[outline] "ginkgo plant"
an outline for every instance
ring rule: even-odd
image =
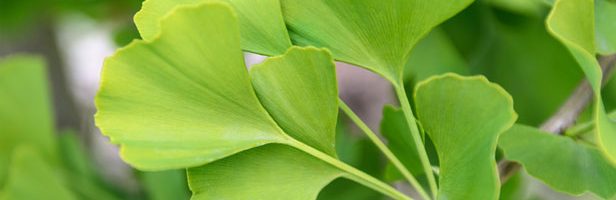
[[[501,165],[520,163],[530,174],[558,190],[574,194],[589,191],[604,199],[616,195],[616,151],[616,126],[607,113],[601,99],[602,68],[594,56],[614,54],[614,29],[605,19],[615,19],[608,10],[616,7],[607,1],[596,0],[606,6],[596,9],[593,0],[557,0],[547,18],[546,29],[569,50],[585,74],[594,93],[593,115],[585,130],[596,137],[596,145],[579,144],[571,137],[549,135],[529,126],[514,125],[519,116],[514,110],[514,99],[505,89],[482,76],[463,76],[446,70],[429,72],[420,66],[406,67],[413,55],[415,46],[436,27],[471,4],[472,0],[446,1],[396,0],[265,0],[253,1],[231,0],[146,0],[134,19],[142,39],[133,42],[106,59],[96,100],[96,124],[106,136],[121,147],[121,157],[129,164],[142,170],[186,169],[193,199],[316,199],[323,188],[336,178],[348,179],[394,199],[413,199],[379,177],[372,176],[338,159],[335,135],[340,110],[359,127],[390,163],[393,179],[404,178],[421,199],[499,199],[501,190],[501,173],[510,173],[497,170],[497,145],[501,148],[505,158],[498,158]],[[368,127],[338,96],[335,61],[350,63],[376,73],[391,83],[399,102],[399,108],[385,107],[381,133],[387,143]],[[270,56],[247,70],[243,58],[243,51]],[[407,97],[407,72],[415,76],[411,98]],[[549,166],[542,163],[547,159],[556,159]]]

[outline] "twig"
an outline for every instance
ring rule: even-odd
[[[560,108],[557,112],[539,127],[543,131],[559,135],[565,130],[573,125],[580,114],[583,111],[593,98],[593,92],[588,80],[584,79],[578,86],[564,104]],[[603,85],[609,80],[616,65],[616,54],[613,55],[600,57],[599,60],[600,65],[603,72],[602,83]],[[498,163],[498,170],[499,168],[501,182],[504,183],[519,170],[521,166],[519,164],[509,161],[503,160]]]

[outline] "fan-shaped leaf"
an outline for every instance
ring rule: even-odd
[[[453,74],[447,74],[440,76],[432,77],[418,84],[415,95],[415,99],[418,118],[424,129],[433,141],[438,154],[440,166],[438,199],[497,199],[499,195],[499,189],[500,185],[496,169],[495,156],[497,141],[499,134],[508,129],[515,121],[517,116],[513,109],[513,103],[511,97],[499,86],[489,82],[483,77],[464,77]]]
[[[148,0],[143,3],[143,8],[135,15],[135,23],[143,39],[148,40],[154,39],[160,29],[160,22],[162,18],[172,12],[175,7],[182,5],[194,5],[205,2],[228,2],[233,6],[237,13],[240,26],[241,38],[241,45],[245,50],[257,53],[269,55],[278,55],[283,53],[291,44],[282,17],[279,0]],[[208,24],[206,20],[204,24]]]
[[[231,157],[197,168],[193,168],[188,171],[191,190],[193,191],[193,199],[235,199],[302,200],[315,200],[319,191],[330,182],[343,174],[340,170],[316,158],[291,147],[276,144],[272,144],[243,152]]]
[[[585,74],[594,92],[593,119],[596,124],[597,140],[600,147],[609,158],[616,164],[616,123],[610,121],[605,111],[603,102],[601,100],[602,71],[595,57],[595,53],[594,13],[594,5],[592,0],[557,0],[547,20],[547,27],[549,31],[567,47],[578,62]]]
[[[461,0],[457,1],[439,0],[430,1],[414,0],[403,1],[393,0],[374,1],[370,0],[315,0],[311,1],[297,0],[281,0],[283,16],[289,30],[289,34],[294,44],[326,47],[331,50],[335,58],[342,61],[362,66],[381,75],[393,83],[400,84],[404,66],[408,59],[409,52],[418,41],[434,27],[466,7],[473,0]]]
[[[293,137],[319,150],[335,157],[334,139],[338,112],[338,95],[334,63],[328,51],[314,48],[305,48],[293,47],[284,55],[267,59],[264,63],[256,65],[251,68],[250,73],[255,90],[261,102],[283,130]]]
[[[251,85],[249,77],[243,62],[243,56],[239,44],[239,32],[236,19],[228,6],[218,3],[203,3],[205,4],[183,6],[161,21],[161,35],[149,41],[135,41],[106,60],[103,70],[101,87],[96,99],[97,110],[96,121],[103,133],[111,138],[112,142],[122,145],[121,153],[125,161],[140,169],[155,170],[199,166],[217,159],[263,144],[282,141],[284,133],[280,130],[259,102]]]

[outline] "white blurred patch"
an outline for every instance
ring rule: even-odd
[[[59,49],[65,66],[68,87],[71,91],[77,104],[82,117],[84,117],[83,122],[87,130],[88,147],[95,161],[97,168],[105,179],[119,188],[126,189],[130,192],[136,191],[138,187],[131,168],[120,159],[117,147],[109,143],[109,139],[103,136],[100,132],[94,125],[93,116],[95,112],[94,98],[98,89],[100,74],[104,59],[115,51],[116,47],[112,39],[111,27],[83,16],[79,15],[69,15],[62,18],[57,25],[57,37]]]

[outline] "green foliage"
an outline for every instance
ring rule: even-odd
[[[232,199],[315,199],[322,188],[335,178],[344,175],[340,170],[299,150],[287,146],[276,144],[273,144],[243,152],[231,157],[197,168],[189,170],[190,187],[193,192],[193,199],[221,199],[225,198]]]
[[[465,8],[474,1],[430,1],[266,0],[252,1],[230,0],[147,0],[134,20],[143,40],[134,42],[119,50],[105,61],[100,90],[96,98],[96,123],[113,143],[120,145],[123,159],[136,168],[149,171],[186,169],[193,199],[371,199],[384,195],[394,199],[411,199],[380,180],[382,169],[370,168],[367,159],[374,165],[382,165],[372,150],[364,152],[368,158],[349,159],[348,137],[335,136],[340,107],[375,146],[387,157],[388,175],[392,180],[405,179],[422,199],[518,199],[523,183],[518,179],[501,188],[496,163],[498,137],[517,121],[515,106],[519,110],[521,123],[538,125],[554,113],[586,73],[595,93],[594,113],[589,126],[596,134],[598,147],[581,145],[582,137],[566,138],[515,127],[499,141],[506,159],[520,162],[530,174],[558,190],[575,194],[590,191],[604,198],[612,197],[613,193],[609,187],[614,165],[602,156],[615,156],[616,129],[606,114],[601,97],[601,72],[595,55],[613,53],[612,2],[597,0],[557,0],[544,23],[551,2],[538,0],[520,1],[481,1],[440,28],[433,29]],[[334,60],[355,64],[379,75],[391,82],[401,108],[385,107],[380,132],[388,142],[383,142],[338,96]],[[247,71],[241,50],[271,56]],[[413,86],[414,95],[409,101],[405,86]],[[549,158],[559,158],[551,162],[539,162]],[[467,77],[458,74],[484,74]],[[504,87],[491,83],[486,77]]]
[[[579,195],[588,191],[606,199],[612,199],[616,194],[616,188],[612,186],[616,185],[616,167],[610,164],[606,159],[602,157],[601,152],[596,148],[583,143],[574,141],[570,138],[552,135],[534,128],[522,125],[516,125],[509,130],[500,138],[499,145],[504,151],[506,158],[521,163],[529,174],[541,180],[555,189],[572,194]],[[529,153],[528,149],[533,149],[533,153]]]
[[[510,128],[518,117],[513,108],[513,102],[510,96],[499,86],[489,82],[483,77],[463,77],[453,74],[447,74],[440,76],[436,76],[419,83],[414,94],[418,118],[421,122],[422,126],[432,140],[438,153],[440,166],[438,199],[498,199],[500,186],[495,163],[495,152],[499,134]],[[471,180],[473,184],[464,184]]]
[[[609,119],[605,110],[601,95],[602,77],[602,71],[601,67],[595,58],[596,55],[594,26],[595,20],[593,1],[587,0],[576,0],[566,1],[558,0],[554,5],[554,7],[547,19],[547,27],[550,32],[566,46],[577,61],[584,72],[594,92],[593,119],[596,129],[596,134],[599,147],[612,162],[616,165],[616,123]]]
[[[275,55],[282,54],[291,44],[283,22],[280,7],[280,2],[277,0],[260,0],[256,1],[234,0],[183,0],[179,1],[175,0],[149,0],[144,2],[142,9],[135,15],[135,22],[142,37],[146,40],[150,40],[155,38],[160,28],[160,21],[165,16],[172,12],[173,8],[180,5],[195,5],[206,2],[227,2],[231,4],[235,10],[237,15],[241,32],[241,40],[242,48],[248,51],[269,55]]]
[[[227,3],[207,3],[181,6],[161,21],[161,33],[151,40],[135,42],[106,60],[101,89],[97,97],[97,124],[114,142],[122,145],[122,155],[127,162],[141,169],[154,170],[197,167],[189,170],[189,182],[195,198],[217,198],[221,195],[249,195],[259,195],[263,198],[317,197],[318,191],[334,178],[344,176],[387,194],[402,198],[401,194],[373,178],[337,160],[333,150],[335,125],[337,117],[337,94],[332,60],[327,51],[314,48],[291,48],[283,56],[270,58],[265,62],[251,70],[252,82],[243,64],[240,48],[240,36],[237,19]],[[306,193],[281,193],[263,192],[253,184],[241,186],[240,182],[265,181],[259,185],[264,190],[285,180],[279,177],[285,171],[291,174],[304,164],[329,170],[315,170],[308,168],[305,175],[315,180],[304,185],[289,184],[290,189],[304,188]],[[267,162],[256,168],[256,163],[274,156],[299,159],[295,164],[287,162]],[[259,177],[253,175],[253,170],[266,172],[274,169],[280,172]],[[223,179],[215,188],[203,184],[218,179]],[[239,168],[232,170],[233,175],[224,173],[230,163]],[[207,20],[207,26],[191,26]],[[280,143],[288,146],[274,145],[260,146],[269,143]],[[135,114],[140,115],[140,122],[134,123]],[[204,33],[209,37],[198,37]],[[293,166],[278,166],[286,164]]]
[[[292,0],[282,0],[282,8],[285,21],[289,30],[289,34],[294,44],[301,45],[310,45],[329,48],[336,59],[364,67],[379,74],[395,84],[400,84],[404,67],[411,50],[416,43],[433,28],[468,5],[473,0],[449,1],[444,0],[430,1],[411,0],[407,1],[395,1],[391,0],[379,1],[363,0],[359,1],[337,0],[316,0],[312,1]]]
[[[96,101],[99,111],[96,115],[96,122],[104,134],[111,137],[112,142],[122,145],[122,156],[127,162],[140,169],[149,170],[157,170],[192,167],[196,167],[250,148],[273,142],[283,142],[284,134],[260,104],[251,86],[250,79],[243,63],[236,18],[230,13],[230,8],[222,4],[205,4],[184,6],[161,22],[162,30],[157,38],[147,41],[135,41],[106,60],[103,71],[102,83]],[[134,117],[142,120],[133,121]],[[200,37],[205,34],[209,37]]]

